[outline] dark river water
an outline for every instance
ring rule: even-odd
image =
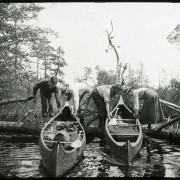
[[[86,144],[86,147],[84,151],[84,158],[71,169],[65,176],[68,177],[180,177],[180,144],[174,144],[168,141],[153,139],[150,138],[144,142],[140,153],[140,157],[136,157],[132,162],[130,166],[128,167],[118,164],[113,157],[109,149],[106,145],[106,142],[98,139]],[[28,177],[39,178],[50,177],[47,173],[46,169],[43,167],[39,150],[38,142],[9,142],[4,140],[0,142],[0,177],[7,177],[30,178]]]

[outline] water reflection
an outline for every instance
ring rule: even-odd
[[[147,168],[146,172],[144,176],[147,177],[164,177],[165,175],[165,168],[163,162],[164,161],[163,154],[162,145],[161,147],[160,142],[150,141],[148,141],[147,144],[146,148],[147,150]]]
[[[1,148],[0,155],[0,173],[1,177],[38,177],[39,171],[39,165],[40,157],[39,150],[37,144],[33,143],[10,143],[0,142],[0,150]]]
[[[129,167],[119,164],[116,160],[108,147],[105,142],[98,139],[95,139],[94,141],[87,144],[84,152],[84,156],[81,161],[74,166],[71,170],[64,175],[66,177],[180,177],[180,170],[179,166],[180,160],[180,145],[171,142],[151,139],[143,143],[143,146],[140,152],[140,156],[134,159]],[[32,177],[37,178],[49,177],[47,172],[42,163],[38,143],[36,142],[27,142],[29,143],[22,142],[14,143],[12,142],[0,141],[0,177],[18,177],[25,178]]]
[[[146,167],[146,151],[144,147],[142,148],[140,157],[135,158],[131,165],[128,167],[123,165],[116,161],[110,150],[107,146],[105,141],[102,141],[98,143],[93,143],[87,144],[84,153],[85,158],[77,165],[73,168],[67,176],[68,177],[143,177]]]

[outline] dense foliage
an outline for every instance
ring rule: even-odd
[[[53,74],[56,75],[63,75],[61,68],[66,65],[65,59],[63,58],[64,52],[62,48],[60,47],[56,49],[51,44],[51,42],[48,38],[48,36],[53,36],[58,37],[58,34],[49,28],[43,29],[39,27],[34,27],[30,22],[38,17],[39,12],[45,8],[33,3],[0,3],[0,25],[1,29],[0,34],[0,82],[1,86],[0,91],[0,99],[8,98],[12,98],[22,96],[29,96],[31,87],[34,82],[39,80],[39,78],[45,78]],[[44,72],[42,76],[42,71]]]
[[[33,3],[0,3],[0,67],[0,100],[4,99],[8,99],[22,97],[26,97],[32,94],[32,85],[42,78],[46,78],[52,75],[58,75],[61,79],[64,73],[62,69],[66,64],[64,57],[64,53],[65,53],[61,47],[56,48],[52,46],[52,42],[47,38],[52,37],[59,38],[57,33],[52,30],[53,29],[47,28],[43,29],[37,26],[33,26],[31,22],[38,17],[38,14],[45,8]],[[16,104],[10,107],[12,111],[16,111]],[[0,111],[4,111],[10,109],[2,107]]]

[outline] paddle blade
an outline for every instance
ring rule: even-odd
[[[79,140],[81,139],[79,139],[82,132],[81,130],[79,134],[77,141],[76,139],[71,145],[71,147],[76,148],[78,148],[82,146],[82,141]]]
[[[71,144],[71,147],[76,148],[78,148],[82,146],[82,143],[79,139],[75,141]]]
[[[117,122],[116,118],[112,118],[109,123],[109,125],[116,125],[117,123]]]

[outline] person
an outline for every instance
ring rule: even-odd
[[[43,80],[34,85],[33,90],[33,96],[35,99],[36,101],[36,95],[39,88],[40,90],[41,101],[42,107],[42,116],[44,117],[48,117],[46,116],[52,117],[54,116],[53,111],[53,94],[54,92],[56,101],[57,105],[57,108],[60,108],[61,103],[60,105],[59,95],[59,91],[56,85],[57,83],[57,78],[56,76],[52,76],[49,81],[49,79],[47,79]],[[49,109],[48,107],[49,105]]]
[[[151,124],[156,123],[158,122],[156,121],[163,121],[164,117],[164,115],[162,111],[162,109],[157,92],[154,90],[150,88],[143,88],[135,89],[134,87],[130,87],[125,90],[126,92],[126,94],[128,94],[131,96],[133,96],[134,105],[133,106],[134,111],[134,115],[137,119],[139,116],[140,123],[143,124],[148,124],[148,129],[151,129]],[[139,100],[144,100],[143,103],[141,110],[140,109],[140,105]]]
[[[90,87],[84,83],[73,83],[75,84],[68,86],[70,85],[65,84],[61,89],[61,96],[63,96],[65,95],[67,99],[67,101],[71,102],[74,108],[73,111],[74,116],[78,115],[77,116],[80,118],[80,124],[81,122],[84,126],[84,121],[85,113],[87,112],[87,108],[89,101],[90,103],[91,98],[92,88]]]
[[[111,116],[109,107],[109,103],[114,97],[115,99],[116,95],[120,93],[123,89],[122,85],[118,84],[114,84],[116,85],[103,85],[99,86],[92,91],[92,98],[98,111],[99,124],[99,128],[102,129],[104,129],[105,121],[107,116],[110,120]]]

